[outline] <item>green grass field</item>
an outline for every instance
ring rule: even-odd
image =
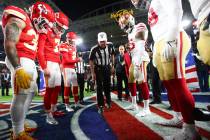
[[[10,88],[9,92],[9,96],[2,96],[0,93],[0,102],[10,102],[12,99],[12,91]],[[43,97],[38,95],[35,95],[34,99],[33,97],[33,101],[43,101]],[[94,93],[92,92],[88,92],[84,91],[84,97],[88,97],[92,95]],[[63,101],[62,100],[62,98],[60,95],[58,101],[59,102]],[[73,97],[69,99],[71,100],[69,101],[73,101]]]

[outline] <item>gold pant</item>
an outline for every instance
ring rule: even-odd
[[[170,60],[165,60],[162,55],[162,52],[166,44],[164,39],[161,40],[157,42],[155,42],[154,46],[156,50],[153,58],[154,60],[154,62],[158,70],[159,74],[161,80],[167,80],[179,78],[184,78],[185,76],[185,60],[188,53],[190,49],[191,45],[190,39],[189,39],[187,35],[184,31],[179,33],[178,43],[177,48],[177,54],[175,58]]]
[[[201,24],[199,31],[200,29],[200,35],[199,39],[197,43],[197,48],[201,57],[203,62],[206,64],[210,65],[210,32],[209,34],[208,30],[204,31],[202,30],[203,28],[203,26],[205,22],[204,20]]]

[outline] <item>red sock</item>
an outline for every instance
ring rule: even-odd
[[[132,96],[136,96],[136,91],[137,91],[136,87],[136,83],[128,83],[128,87],[130,91]]]
[[[149,90],[147,82],[144,82],[140,84],[139,85],[142,91],[142,95],[144,100],[148,100],[149,98]]]
[[[60,92],[61,88],[60,86],[56,86],[53,91],[53,94],[51,96],[51,104],[56,105],[57,104],[58,96]]]
[[[73,92],[72,90],[73,94],[75,103],[78,103],[79,98],[78,95],[78,86],[73,86]]]
[[[167,90],[168,99],[170,104],[172,108],[175,112],[181,112],[179,108],[178,102],[177,101],[175,89],[176,91],[176,89],[172,87],[174,86],[169,84],[171,83],[167,80],[164,80],[163,83],[165,87]]]
[[[69,96],[71,88],[69,87],[64,87],[64,100],[65,104],[69,104]]]
[[[193,112],[193,111],[195,107],[194,97],[192,95],[187,86],[186,81],[183,77],[182,79],[177,79],[169,80],[174,89],[176,89],[176,96],[180,110],[182,114],[184,122],[189,124],[193,124],[194,123]]]
[[[46,91],[44,97],[44,106],[46,110],[50,110],[51,108],[51,96],[53,92],[53,89],[55,88],[52,88],[46,87]]]

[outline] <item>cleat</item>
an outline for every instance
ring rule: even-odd
[[[37,140],[35,139],[29,135],[25,132],[24,131],[20,133],[19,133],[17,137],[16,138],[13,134],[13,132],[11,132],[11,140]]]
[[[104,110],[102,106],[101,105],[98,109],[98,113],[101,115],[103,115]]]
[[[199,134],[195,129],[194,127],[194,129],[186,128],[185,125],[184,123],[182,131],[176,134],[177,135],[169,136],[165,137],[164,140],[202,140],[200,135]]]
[[[207,111],[203,111],[202,109],[196,108],[193,110],[193,115],[195,120],[198,121],[210,121],[210,113]]]
[[[157,122],[156,124],[169,127],[173,127],[182,128],[183,124],[183,120],[181,119],[176,118],[178,117],[174,117],[173,119],[162,121],[164,122]]]
[[[47,116],[46,118],[46,122],[51,125],[58,125],[58,122],[52,117]]]
[[[143,109],[143,110],[136,114],[135,117],[144,117],[151,114],[151,111],[149,109],[145,110],[147,109]]]
[[[38,130],[36,129],[38,128],[33,128],[29,127],[26,125],[24,125],[24,131],[27,133],[32,133]]]
[[[81,104],[82,103],[77,103],[76,105],[75,103],[75,108],[79,107],[82,108],[86,106]]]
[[[131,110],[138,111],[139,110],[138,105],[135,105],[131,104],[130,106],[123,108],[126,110]]]
[[[65,113],[61,111],[56,111],[52,113],[53,115],[53,117],[61,117],[65,115]]]
[[[210,105],[207,106],[208,111],[210,111]]]
[[[69,106],[71,105],[66,105],[66,111],[71,112],[75,111]]]

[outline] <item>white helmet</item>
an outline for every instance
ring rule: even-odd
[[[133,16],[131,14],[127,13],[122,15],[121,15],[118,20],[119,25],[121,29],[125,31],[126,33],[130,33],[132,30],[135,24],[135,20]]]

